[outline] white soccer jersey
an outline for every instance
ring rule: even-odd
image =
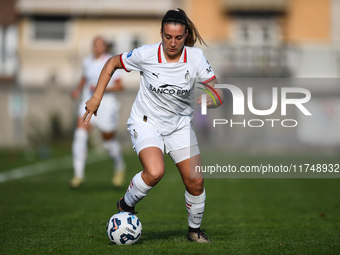
[[[92,55],[87,56],[84,60],[83,63],[83,74],[85,78],[86,82],[83,88],[83,100],[88,100],[93,94],[99,78],[102,69],[107,61],[111,56],[107,54],[103,53],[101,57],[97,59]],[[114,86],[114,83],[117,79],[118,81],[121,77],[120,72],[116,71],[113,75],[107,87],[111,87]],[[106,96],[106,94],[103,95]]]
[[[83,74],[85,78],[86,82],[83,88],[82,101],[78,109],[78,116],[81,117],[84,115],[86,102],[93,94],[100,75],[101,71],[104,66],[106,62],[111,56],[104,54],[98,59],[95,58],[91,55],[85,58],[83,62]],[[91,123],[97,126],[101,131],[106,132],[112,132],[118,128],[118,123],[119,117],[118,113],[120,106],[120,104],[115,95],[115,93],[109,92],[105,92],[99,107],[97,116],[91,119]],[[120,70],[116,70],[111,79],[107,87],[112,87],[117,80],[121,79],[121,74]]]
[[[140,71],[140,88],[132,108],[128,124],[131,124],[146,121],[153,125],[163,136],[190,124],[192,117],[194,96],[195,78],[198,77],[201,82],[208,82],[215,78],[214,73],[200,48],[185,46],[179,61],[176,63],[167,63],[166,59],[164,55],[162,43],[158,43],[151,45],[146,45],[129,52],[123,53],[120,58],[123,67],[128,73],[132,70]]]

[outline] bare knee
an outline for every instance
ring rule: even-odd
[[[105,141],[113,139],[115,136],[115,132],[102,132],[102,136]]]
[[[154,186],[161,180],[164,175],[165,171],[164,166],[159,165],[157,166],[150,167],[143,169],[142,176],[143,179],[145,183],[149,186]]]
[[[165,168],[163,154],[162,150],[157,147],[149,147],[140,151],[139,156],[141,162],[143,166],[142,178],[145,183],[150,186],[153,186],[157,184],[163,176],[165,171]]]
[[[204,185],[204,179],[202,178],[189,178],[185,180],[185,185],[188,192],[192,195],[197,196],[203,193]]]

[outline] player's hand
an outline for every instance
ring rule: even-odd
[[[214,102],[213,98],[207,94],[207,106],[208,110],[210,108],[215,108],[219,106],[217,103],[215,105],[215,101],[216,102],[219,100],[217,99],[216,98]]]
[[[91,97],[86,103],[85,109],[86,111],[81,120],[81,122],[84,122],[84,124],[88,124],[93,114],[96,116],[97,116],[97,111],[99,107],[101,101],[93,97]]]
[[[203,95],[206,95],[206,104],[207,108],[215,108],[218,106],[215,106],[215,102],[213,100],[210,95],[206,94]],[[197,99],[196,103],[199,105],[203,104],[202,103],[202,95],[200,95]]]

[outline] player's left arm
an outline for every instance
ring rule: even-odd
[[[222,90],[218,88],[215,88],[215,85],[218,84],[217,78],[216,77],[210,81],[206,83],[201,83],[205,88],[206,90],[210,92],[210,95],[206,95],[208,96],[206,98],[207,108],[216,108],[220,106],[224,101],[224,95]],[[197,100],[197,104],[201,105],[202,101],[202,96],[203,95],[199,96]],[[213,98],[210,96],[211,94],[213,97]],[[216,101],[216,105],[215,103]]]

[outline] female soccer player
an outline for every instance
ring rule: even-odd
[[[124,197],[117,202],[117,211],[135,212],[135,205],[144,198],[147,194],[163,177],[165,170],[163,154],[164,148],[176,165],[180,173],[186,189],[185,194],[185,204],[187,209],[189,229],[187,235],[189,240],[202,243],[211,242],[200,228],[205,204],[205,193],[203,176],[199,174],[194,175],[194,166],[201,165],[201,159],[196,137],[191,124],[193,108],[190,102],[193,97],[193,93],[196,75],[204,83],[213,87],[217,82],[214,74],[202,51],[194,46],[196,40],[204,43],[195,26],[181,9],[168,11],[162,19],[160,35],[163,42],[144,46],[111,58],[106,63],[101,74],[95,91],[91,99],[86,102],[86,112],[82,120],[85,124],[89,122],[93,114],[96,116],[99,105],[107,83],[116,69],[123,68],[128,72],[132,70],[140,71],[141,76],[140,83],[140,88],[133,106],[127,123],[134,148],[144,169],[133,177]],[[215,107],[212,98],[207,97],[207,107]],[[219,95],[223,99],[223,91],[215,89]],[[196,103],[201,104],[201,96]]]
[[[111,56],[106,54],[107,46],[103,38],[98,36],[93,39],[92,52],[93,54],[85,58],[83,62],[83,76],[78,85],[71,94],[71,97],[75,99],[79,97],[82,91],[82,102],[79,107],[77,127],[74,134],[74,138],[72,147],[73,155],[74,178],[70,181],[70,188],[78,188],[84,182],[84,173],[87,154],[87,146],[88,134],[92,127],[92,125],[85,125],[80,120],[84,113],[83,104],[92,96],[101,71],[106,62]],[[97,118],[92,121],[91,123],[97,126],[101,132],[104,141],[103,144],[115,164],[114,175],[112,181],[113,185],[118,187],[123,185],[125,169],[125,165],[121,151],[121,147],[118,141],[115,137],[115,132],[118,127],[119,109],[120,106],[114,92],[120,91],[123,89],[121,79],[118,71],[112,78],[112,82],[110,82],[105,91],[102,101],[102,106]]]

